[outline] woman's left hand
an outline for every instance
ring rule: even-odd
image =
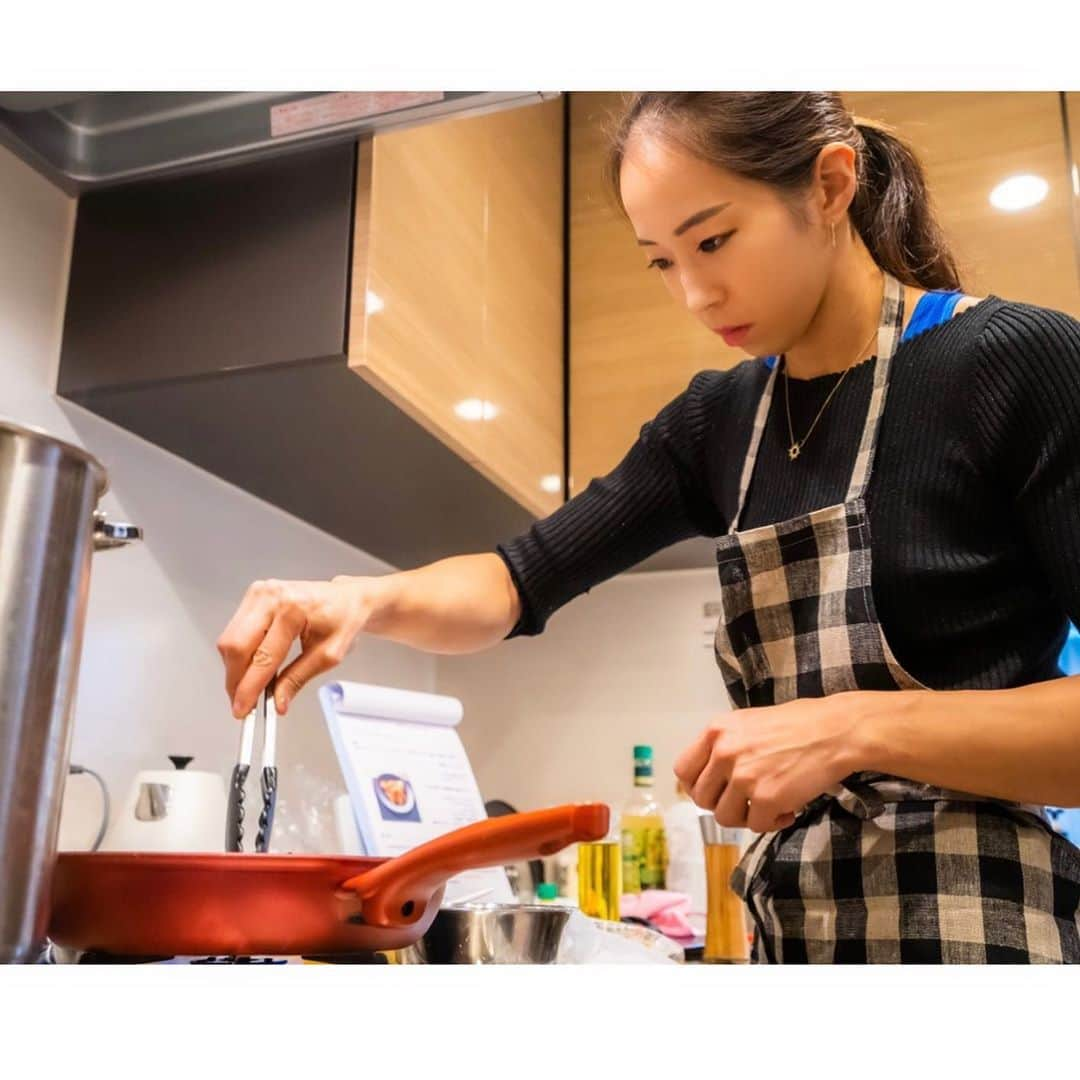
[[[699,807],[713,812],[718,824],[730,827],[747,827],[756,832],[774,831],[792,824],[798,811],[850,773],[864,767],[856,761],[856,734],[860,725],[859,691],[798,700],[775,706],[734,710],[713,722],[677,759],[674,771]]]

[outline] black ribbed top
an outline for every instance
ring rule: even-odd
[[[1080,625],[1080,322],[1058,311],[990,296],[974,307],[900,344],[894,356],[874,467],[866,495],[873,563],[872,592],[885,633],[899,662],[918,680],[935,689],[1001,688],[1054,678],[1069,618]],[[758,402],[769,373],[762,360],[748,360],[727,371],[702,371],[646,425],[619,465],[523,534],[498,546],[521,594],[523,616],[507,637],[539,634],[553,612],[583,592],[681,539],[725,534],[736,509],[739,479]],[[785,520],[844,500],[869,404],[874,364],[868,360],[850,371],[796,462],[787,458],[789,440],[782,377],[778,381],[739,530]],[[789,383],[792,420],[797,437],[803,436],[838,377],[832,374]]]

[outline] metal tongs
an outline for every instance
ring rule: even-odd
[[[277,768],[275,763],[277,718],[274,696],[276,678],[272,678],[262,693],[255,707],[243,720],[237,762],[233,768],[228,797],[225,846],[226,852],[242,852],[243,838],[245,788],[252,760],[257,715],[261,713],[264,722],[261,776],[262,809],[259,818],[254,850],[259,853],[267,853],[273,823],[278,781]]]

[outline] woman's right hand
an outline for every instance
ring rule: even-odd
[[[235,718],[243,718],[254,708],[261,692],[277,672],[275,703],[278,713],[285,715],[291,701],[309,680],[341,663],[370,617],[378,579],[359,577],[337,577],[329,581],[255,581],[216,643],[226,669],[226,688]],[[278,672],[296,639],[300,641],[302,653],[283,670]]]

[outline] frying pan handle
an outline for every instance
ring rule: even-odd
[[[573,842],[601,840],[608,832],[610,809],[603,803],[584,803],[514,814],[473,823],[421,845],[343,883],[342,889],[354,892],[362,899],[361,914],[365,924],[384,927],[408,926],[422,917],[435,894],[454,876],[460,872],[553,854]]]

